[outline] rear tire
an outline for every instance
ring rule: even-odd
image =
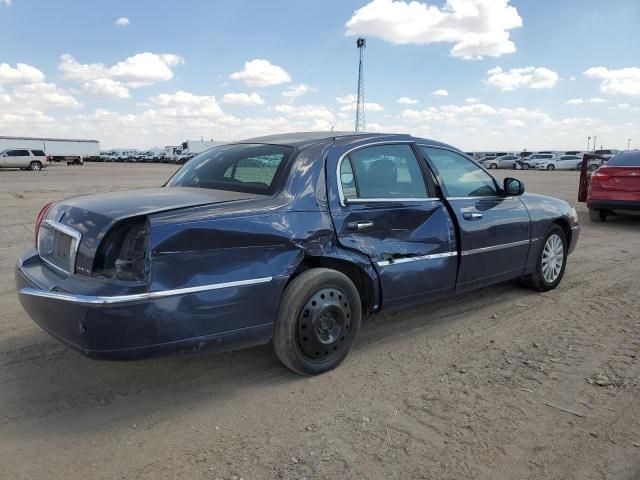
[[[527,164],[525,162],[522,166],[522,168],[525,170],[527,170],[531,167]]]
[[[599,210],[589,208],[589,217],[592,222],[606,222],[609,212],[606,210]]]
[[[497,164],[493,163],[492,163],[490,164],[489,165],[489,169],[496,169],[498,168]]]
[[[528,286],[533,289],[542,292],[554,289],[558,286],[563,277],[566,265],[568,248],[567,240],[564,231],[559,225],[553,224],[548,230],[542,241],[542,246],[540,250],[536,264],[536,268],[534,272],[522,278]]]
[[[41,162],[37,161],[32,161],[29,166],[29,170],[34,171],[38,171],[42,170],[42,166]]]
[[[548,164],[550,165],[547,165],[546,169],[549,171],[551,171],[555,170],[555,166],[552,164]]]
[[[339,365],[347,355],[359,331],[362,314],[360,295],[356,287],[346,275],[334,270],[323,268],[316,268],[305,271],[293,279],[285,289],[275,323],[273,343],[276,354],[283,364],[295,372],[304,375],[317,375],[333,369]]]

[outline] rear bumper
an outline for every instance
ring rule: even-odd
[[[187,353],[199,351],[226,351],[267,343],[271,340],[277,302],[270,306],[264,297],[279,298],[273,292],[279,282],[271,278],[252,283],[230,282],[219,287],[199,290],[187,289],[175,290],[166,295],[162,292],[109,295],[79,295],[53,290],[58,288],[44,279],[53,277],[38,274],[37,269],[48,269],[36,256],[24,261],[20,260],[15,270],[15,277],[20,303],[36,324],[62,343],[88,357],[99,359],[131,360],[172,353]]]
[[[598,210],[613,210],[636,211],[640,211],[640,201],[626,200],[595,200],[588,199],[587,204],[588,208]]]

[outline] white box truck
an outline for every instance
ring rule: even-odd
[[[89,160],[93,160],[100,157],[100,147],[99,140],[69,139],[38,137],[0,136],[0,151],[10,148],[25,148],[30,149],[35,148],[44,151],[50,162],[65,162],[69,165],[82,165],[85,159]]]

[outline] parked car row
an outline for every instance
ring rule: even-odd
[[[552,153],[537,153],[526,157],[522,157],[515,155],[506,155],[498,157],[481,159],[480,162],[485,168],[492,169],[504,168],[511,169],[518,169],[565,170],[580,170],[582,163],[582,157],[577,155],[560,155]]]

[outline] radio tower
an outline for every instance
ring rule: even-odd
[[[366,39],[362,37],[358,37],[356,44],[359,51],[359,64],[358,81],[357,102],[356,109],[355,132],[365,132],[365,117],[364,94],[364,85],[363,66],[364,50],[366,47]]]

